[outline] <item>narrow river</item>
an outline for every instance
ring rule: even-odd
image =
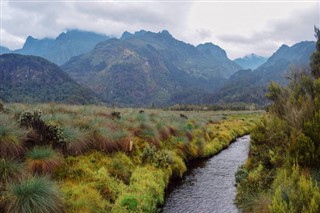
[[[217,155],[207,160],[196,161],[190,170],[183,179],[174,186],[172,191],[167,195],[166,202],[162,210],[163,213],[224,213],[239,212],[233,203],[236,194],[235,179],[235,173],[238,167],[244,163],[248,155],[250,137],[248,135],[239,138],[226,149]]]

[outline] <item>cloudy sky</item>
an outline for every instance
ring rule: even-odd
[[[315,40],[313,29],[314,25],[320,26],[320,5],[319,1],[304,0],[300,1],[279,0],[261,1],[248,0],[244,1],[238,0],[222,0],[180,1],[169,0],[147,1],[142,0],[88,1],[83,0],[75,1],[51,0],[1,0],[1,45],[14,49],[21,48],[27,36],[31,35],[36,38],[55,37],[63,31],[70,29],[76,29],[92,31],[118,37],[125,31],[133,32],[143,29],[156,32],[166,29],[176,38],[195,45],[206,42],[211,42],[218,45],[227,51],[228,56],[233,59],[247,54],[254,53],[265,56],[269,56],[283,44],[291,45],[304,40]]]

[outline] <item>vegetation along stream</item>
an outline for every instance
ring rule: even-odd
[[[162,210],[163,213],[209,212],[227,212],[229,213],[238,211],[234,204],[234,200],[236,192],[235,181],[235,173],[238,167],[244,163],[248,155],[250,137],[247,135],[239,138],[226,149],[217,155],[209,159],[209,160],[195,161],[190,170],[182,181],[178,183],[168,195],[166,202]]]

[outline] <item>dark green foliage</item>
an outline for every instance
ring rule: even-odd
[[[133,196],[129,196],[125,198],[124,198],[121,203],[121,207],[122,206],[126,207],[129,211],[133,211],[133,212],[137,210],[138,202],[137,198]]]
[[[36,128],[42,124],[40,124],[41,120],[40,121],[41,113],[43,112],[39,111],[34,111],[33,113],[29,112],[25,112],[20,114],[18,123],[19,122],[21,126],[28,128]]]
[[[317,165],[318,161],[315,157],[315,151],[316,149],[313,141],[302,133],[299,133],[298,136],[294,136],[292,139],[289,149],[290,156],[293,162],[297,163],[302,166],[308,166]]]
[[[248,177],[248,171],[242,166],[240,167],[239,167],[235,175],[235,179],[237,185],[238,184],[242,181]]]
[[[33,213],[59,213],[63,212],[61,196],[56,185],[50,180],[46,177],[28,177],[27,179],[23,179],[19,181],[8,186],[6,193],[5,205],[2,207],[5,212]]]
[[[30,112],[25,112],[20,114],[19,118],[19,122],[22,127],[31,128],[35,130],[37,134],[37,138],[33,139],[37,141],[32,141],[36,144],[50,144],[54,147],[57,148],[61,148],[62,150],[66,149],[66,142],[64,136],[62,127],[57,123],[53,121],[48,121],[46,122],[42,120],[41,115],[41,111],[36,111],[32,113]]]
[[[316,51],[312,54],[311,59],[310,68],[311,66],[311,71],[313,75],[315,78],[319,78],[320,76],[320,32],[319,28],[315,27],[315,36],[317,39],[316,47]]]
[[[2,76],[0,79],[0,98],[7,102],[63,102],[72,104],[76,104],[99,103],[98,99],[94,93],[88,89],[82,87],[73,80],[56,65],[42,58],[33,56],[26,56],[14,54],[5,54],[0,56],[0,68],[1,66],[0,75]]]

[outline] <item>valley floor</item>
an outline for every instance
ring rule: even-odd
[[[182,177],[186,171],[188,161],[197,158],[206,158],[214,155],[224,149],[237,137],[249,133],[256,123],[262,116],[262,112],[249,111],[237,112],[180,112],[149,109],[115,109],[98,106],[79,106],[48,104],[35,105],[17,104],[7,104],[0,114],[0,182],[0,207],[6,212],[24,212],[28,210],[43,212],[156,212],[159,205],[163,204],[165,191],[170,179]]]

